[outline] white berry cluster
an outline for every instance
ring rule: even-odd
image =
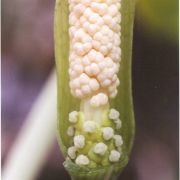
[[[92,97],[91,105],[96,107],[102,105],[106,104],[108,101],[108,97],[113,98],[117,95],[117,86],[120,84],[117,74],[119,70],[119,63],[121,58],[120,39],[120,26],[121,16],[119,11],[121,6],[120,1],[121,0],[69,0],[69,8],[70,12],[69,17],[69,23],[70,27],[69,30],[70,44],[69,67],[70,83],[71,93],[76,97],[82,99],[88,96]],[[98,96],[99,93],[103,94],[104,98],[102,101],[101,97],[103,96]]]

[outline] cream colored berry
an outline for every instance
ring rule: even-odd
[[[121,128],[122,124],[122,123],[120,119],[116,119],[115,121],[114,119],[115,127],[117,130]]]

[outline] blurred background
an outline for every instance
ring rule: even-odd
[[[179,180],[178,153],[179,153],[178,112],[178,81],[178,5],[178,0],[139,0],[137,4],[134,30],[133,53],[133,67],[132,67],[134,107],[136,120],[136,134],[134,146],[128,166],[123,172],[120,179],[131,180]],[[14,142],[23,124],[26,117],[46,80],[54,66],[53,27],[53,15],[55,0],[2,0],[2,101],[2,168],[8,156],[8,153]],[[61,155],[56,141],[51,149],[46,161],[40,172],[38,173],[37,180],[47,180],[70,179],[62,165],[63,159]]]

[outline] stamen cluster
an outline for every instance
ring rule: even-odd
[[[107,104],[109,98],[114,98],[117,93],[117,87],[120,83],[117,74],[119,70],[119,63],[121,58],[120,39],[120,26],[121,16],[119,11],[121,5],[119,0],[69,0],[69,8],[70,12],[69,17],[69,23],[70,27],[69,29],[70,45],[69,64],[70,86],[72,95],[78,98],[82,99],[88,97],[92,97],[91,105],[96,107],[98,106]],[[103,101],[102,98],[102,93],[103,95]]]

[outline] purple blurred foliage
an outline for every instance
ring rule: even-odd
[[[33,1],[23,0],[16,0],[12,1],[8,0],[3,0],[2,3],[2,126],[3,148],[2,155],[4,156],[9,149],[9,143],[5,142],[7,137],[12,136],[13,140],[15,135],[19,130],[24,120],[39,92],[54,64],[53,35],[53,16],[54,2],[45,0],[43,1],[37,0]]]

